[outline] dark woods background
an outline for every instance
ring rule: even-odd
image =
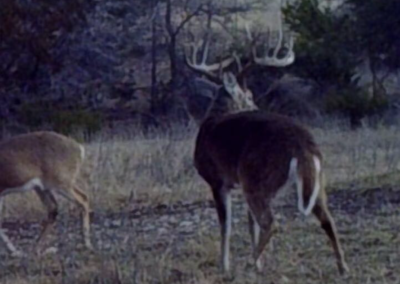
[[[196,75],[187,70],[184,63],[184,48],[191,42],[207,33],[207,27],[212,26],[212,38],[211,61],[236,50],[245,58],[243,19],[251,23],[258,11],[271,11],[274,1],[160,0],[137,1],[129,0],[0,0],[0,125],[4,131],[20,132],[30,129],[53,129],[65,133],[80,130],[95,132],[103,128],[134,124],[146,128],[165,128],[176,122],[187,123],[191,116],[202,116],[214,93],[215,85],[196,79]],[[396,0],[356,0],[336,1],[298,0],[283,8],[286,25],[295,35],[296,63],[285,69],[256,68],[248,75],[249,85],[262,109],[300,117],[313,118],[332,115],[344,117],[352,127],[359,127],[367,118],[380,123],[395,123],[399,106],[400,30],[400,2]],[[269,16],[265,13],[265,26]]]

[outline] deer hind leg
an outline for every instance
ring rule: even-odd
[[[269,242],[272,236],[275,232],[274,224],[274,220],[271,209],[269,208],[265,208],[263,214],[262,212],[262,216],[257,217],[257,219],[260,225],[261,231],[260,229],[260,234],[259,241],[254,251],[254,257],[256,266],[259,272],[260,271],[262,270],[261,257],[263,251],[266,246]]]
[[[93,246],[90,239],[90,209],[89,200],[86,194],[80,189],[76,186],[74,186],[69,189],[71,190],[65,190],[59,189],[56,191],[70,201],[78,205],[82,211],[82,231],[84,243],[86,248],[93,251]]]
[[[36,244],[36,251],[38,254],[41,250],[42,245],[47,236],[50,232],[53,227],[56,220],[56,218],[58,214],[58,206],[55,198],[53,194],[49,190],[38,187],[37,188],[36,186],[35,191],[39,197],[44,206],[45,206],[48,213],[47,219],[43,222],[43,227]]]
[[[260,231],[260,227],[254,218],[251,211],[249,209],[248,212],[249,231],[251,239],[251,243],[253,251],[254,251],[259,241]]]
[[[250,233],[252,237],[253,249],[253,254],[257,270],[261,272],[262,268],[261,257],[262,253],[275,231],[274,226],[274,219],[271,208],[269,203],[269,199],[261,194],[261,195],[256,198],[250,196],[246,196],[247,201],[250,208],[249,219],[250,223],[249,225]],[[257,237],[257,233],[259,234]]]
[[[249,230],[251,238],[252,249],[254,253],[255,251],[257,246],[259,242],[260,236],[260,227],[257,222],[254,218],[250,210],[248,210],[248,214]],[[260,271],[262,268],[262,263],[260,258],[254,262],[258,270]]]
[[[0,195],[0,216],[2,211],[3,203],[3,199],[2,197],[9,194],[21,193],[32,190],[43,189],[43,185],[41,179],[39,178],[33,178],[21,186],[17,187],[9,188],[5,189]],[[14,257],[19,257],[24,255],[24,253],[16,249],[14,245],[1,228],[1,215],[0,218],[0,238],[4,241],[8,249]]]
[[[230,190],[229,186],[220,185],[218,186],[212,186],[212,190],[214,198],[221,229],[221,260],[222,268],[224,272],[228,272],[230,267],[229,256],[230,239],[231,231],[232,216],[231,201]]]
[[[23,256],[23,252],[22,252],[16,248],[12,242],[5,233],[3,229],[1,227],[2,223],[3,211],[3,202],[4,202],[3,198],[0,197],[0,237],[4,243],[5,243],[7,248],[14,257],[19,257]]]
[[[347,265],[344,257],[344,253],[341,247],[338,236],[336,228],[335,223],[331,215],[327,206],[326,200],[327,199],[323,196],[318,199],[316,204],[313,210],[313,212],[319,220],[322,228],[330,239],[332,246],[334,250],[337,261],[338,268],[340,273],[343,274],[349,271],[348,265]]]

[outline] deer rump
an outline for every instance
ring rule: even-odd
[[[233,184],[240,183],[243,187],[246,198],[268,200],[273,199],[279,191],[287,186],[296,185],[298,194],[298,206],[300,211],[306,215],[310,214],[317,199],[321,186],[321,170],[322,156],[311,134],[303,127],[287,117],[273,114],[267,114],[256,111],[228,115],[221,118],[211,118],[205,121],[200,129],[196,142],[196,150],[195,155],[196,167],[200,175],[207,181],[212,184],[219,182]]]

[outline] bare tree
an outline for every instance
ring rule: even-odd
[[[168,52],[170,64],[170,90],[173,94],[176,88],[176,81],[178,73],[177,64],[177,39],[180,33],[187,23],[189,23],[195,16],[199,14],[202,10],[203,5],[199,4],[193,11],[187,13],[185,18],[175,25],[172,20],[173,16],[173,0],[166,0],[166,9],[165,20],[166,28],[168,36]],[[190,0],[186,0],[184,4],[186,8],[189,4]]]
[[[157,98],[157,41],[157,19],[159,15],[159,5],[158,0],[153,0],[153,13],[151,19],[151,32],[152,36],[151,47],[151,109],[154,113],[155,106],[154,104],[158,101]]]

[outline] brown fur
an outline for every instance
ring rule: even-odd
[[[276,175],[277,189],[285,183],[288,177],[289,165],[291,159],[296,156],[304,167],[304,171],[310,172],[309,168],[313,166],[312,156],[315,155],[321,158],[321,154],[309,132],[286,117],[278,115],[270,115],[256,111],[254,112],[243,112],[205,121],[202,125],[197,139],[195,155],[196,166],[201,174],[207,176],[211,174],[215,178],[215,170],[208,174],[203,171],[209,171],[210,164],[219,173],[219,177],[231,183],[238,183],[245,179],[257,180],[262,183],[272,174]],[[207,167],[202,167],[201,162],[204,158],[208,160]],[[276,192],[267,192],[274,196]],[[315,184],[312,179],[311,188]],[[207,149],[206,153],[203,149]]]
[[[83,162],[83,147],[74,140],[54,132],[42,131],[16,136],[0,143],[0,196],[8,190],[21,187],[33,179],[40,179],[43,187],[36,185],[33,188],[48,211],[48,217],[38,242],[39,243],[48,232],[54,223],[57,215],[57,204],[53,194],[55,192],[59,193],[68,199],[75,202],[83,211],[83,232],[86,246],[91,248],[89,236],[89,206],[87,196],[76,185],[76,180]]]
[[[230,104],[227,101],[228,94],[222,87],[219,93],[224,99],[216,98],[207,118],[202,123],[197,137],[194,158],[196,167],[200,175],[205,179],[212,189],[221,226],[222,241],[221,246],[224,253],[230,254],[226,251],[224,243],[229,242],[230,226],[227,219],[229,207],[227,197],[234,184],[241,183],[249,208],[250,232],[252,236],[256,263],[273,233],[273,217],[270,204],[275,196],[288,180],[290,163],[293,158],[297,158],[298,164],[298,173],[303,183],[303,195],[305,206],[307,206],[315,185],[316,173],[314,157],[318,158],[322,165],[322,156],[316,143],[308,130],[287,117],[273,114],[268,114],[258,111],[244,111],[253,109],[252,104],[240,106],[234,102],[237,98],[232,98]],[[348,270],[337,235],[335,225],[327,207],[325,190],[321,181],[319,195],[313,211],[332,242],[340,273]],[[261,230],[258,242],[254,227],[257,223]],[[323,173],[321,172],[318,180],[323,181]],[[217,105],[219,101],[225,103]]]
[[[40,178],[45,183],[45,187],[53,188],[54,187],[61,187],[66,190],[71,187],[75,180],[82,163],[80,144],[71,139],[53,132],[36,132],[17,136],[0,143],[0,192],[6,188],[10,188],[20,186],[34,178]]]

